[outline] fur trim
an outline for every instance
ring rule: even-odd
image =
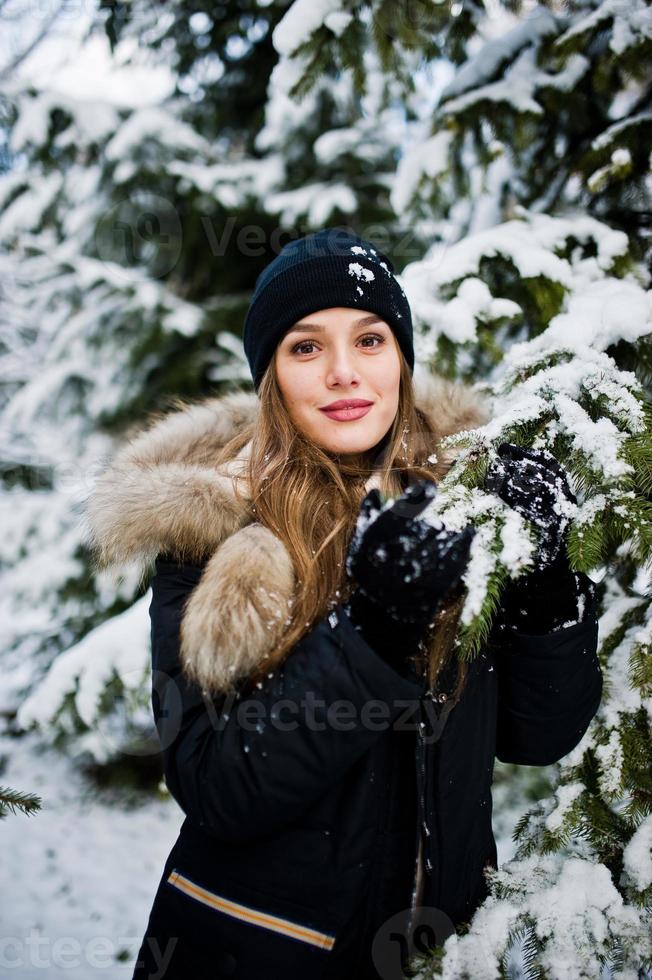
[[[98,571],[132,562],[139,564],[141,575],[161,551],[190,563],[204,561],[223,540],[252,519],[245,502],[236,495],[233,477],[237,472],[235,465],[218,471],[212,462],[217,452],[244,426],[255,419],[258,401],[254,393],[238,392],[188,405],[172,412],[153,414],[143,430],[118,450],[109,467],[98,479],[85,504],[86,541]]]
[[[226,693],[270,653],[279,640],[288,617],[295,581],[291,559],[281,541],[254,520],[243,474],[251,443],[246,444],[237,459],[218,469],[213,462],[218,451],[245,426],[255,421],[259,397],[253,392],[239,391],[189,404],[177,399],[174,410],[156,413],[119,448],[106,470],[101,474],[85,503],[86,541],[98,571],[136,562],[143,577],[158,554],[197,564],[207,563],[185,606],[181,624],[181,662],[186,675],[210,694]],[[488,406],[473,388],[418,369],[413,376],[416,404],[431,420],[435,445],[446,435],[484,425],[489,417]],[[436,480],[443,478],[460,449],[437,450]],[[374,485],[373,475],[366,486]]]
[[[257,523],[252,523],[224,541],[208,562],[197,585],[193,590],[181,623],[180,659],[187,677],[211,693],[227,692],[235,682],[249,675],[260,660],[269,655],[279,641],[290,615],[290,601],[295,589],[295,577],[291,558],[282,542],[268,529]]]
[[[413,376],[416,404],[430,419],[435,436],[434,441],[436,445],[446,436],[463,431],[478,428],[486,423],[490,416],[489,405],[475,388],[448,379],[420,368]],[[444,477],[462,450],[456,446],[443,449],[438,447],[436,451],[437,460],[434,470],[437,483]]]

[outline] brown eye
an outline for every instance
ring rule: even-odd
[[[290,349],[290,353],[307,353],[304,351],[300,351],[299,349],[307,346],[309,347],[314,345],[312,341],[304,341],[296,344]],[[310,351],[306,352],[310,354]]]

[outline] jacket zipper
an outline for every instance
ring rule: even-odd
[[[420,718],[417,729],[416,751],[415,755],[418,797],[418,810],[416,834],[416,855],[412,894],[410,917],[410,933],[416,910],[417,892],[419,873],[419,866],[422,853],[421,848],[423,844],[423,870],[428,876],[432,876],[433,868],[430,858],[430,849],[428,843],[432,833],[428,820],[428,815],[426,803],[426,747],[424,739],[425,722],[423,720],[424,703],[422,697],[420,701]],[[437,703],[444,703],[448,696],[444,693],[437,695],[431,690],[427,690],[424,696]],[[441,730],[437,736],[436,742],[441,736]],[[436,812],[433,816],[436,824]]]
[[[375,840],[376,840],[373,863],[373,867],[377,869],[380,863],[375,858],[380,854],[379,847],[379,842],[381,838],[381,831],[387,826],[388,816],[388,809],[391,803],[386,793],[381,795],[382,803],[377,809],[377,819],[375,829]],[[366,901],[364,917],[360,925],[359,934],[365,937],[368,933],[372,914],[373,900]],[[361,942],[355,966],[355,975],[362,972],[365,958],[367,952]],[[370,880],[370,894],[374,893],[376,881]],[[394,771],[390,769],[389,778],[389,784]]]
[[[411,904],[408,935],[411,935],[416,911],[420,867],[426,849],[423,845],[423,832],[426,831],[426,836],[430,837],[430,830],[427,824],[425,802],[425,782],[426,778],[425,755],[425,746],[423,732],[425,726],[423,720],[423,698],[419,705],[419,720],[417,726],[415,753],[417,796],[417,815],[415,849],[416,853],[411,898]],[[424,871],[429,874],[431,870],[429,857]]]

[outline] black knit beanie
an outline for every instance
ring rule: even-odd
[[[245,321],[243,343],[256,391],[278,344],[288,329],[309,313],[335,307],[359,308],[378,314],[391,328],[412,372],[414,367],[413,332],[410,307],[404,292],[394,275],[394,267],[390,259],[370,242],[342,228],[326,228],[316,233],[290,241],[259,275]]]

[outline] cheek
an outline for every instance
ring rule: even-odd
[[[382,394],[385,401],[389,404],[398,404],[400,384],[400,364],[396,358],[396,363],[389,366],[386,364],[382,365],[382,371],[376,376],[376,384],[377,388]]]
[[[308,383],[305,374],[300,379],[296,379],[292,387],[290,397],[293,405],[297,411],[310,407],[314,399],[314,388]]]
[[[294,399],[298,380],[291,361],[284,358],[278,358],[276,366],[277,379],[279,387],[284,398],[288,402]]]
[[[294,371],[292,365],[286,365],[278,374],[279,385],[288,410],[294,413],[300,412],[310,400],[312,388],[306,371]]]

